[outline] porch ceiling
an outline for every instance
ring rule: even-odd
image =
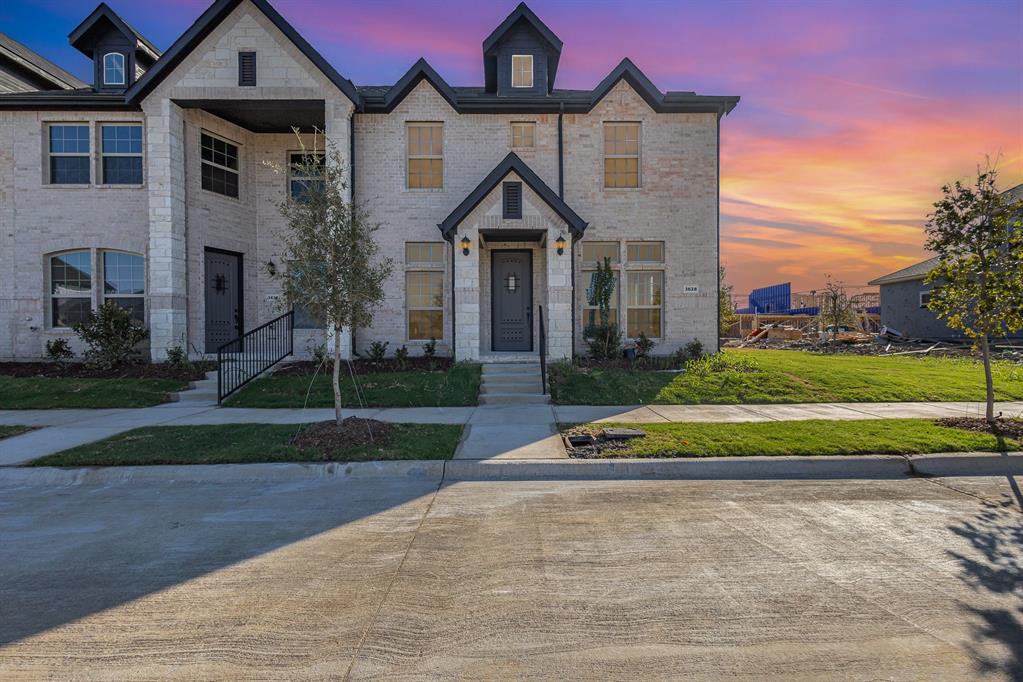
[[[325,128],[324,100],[175,100],[175,103],[184,108],[203,109],[227,121],[256,133],[291,133],[294,127],[300,128],[302,132],[312,132],[314,128],[321,130]]]

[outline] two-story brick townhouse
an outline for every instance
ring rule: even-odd
[[[70,43],[95,63],[93,87],[0,94],[0,358],[39,358],[48,338],[74,338],[69,326],[106,300],[117,301],[150,326],[150,355],[160,360],[173,345],[202,354],[279,314],[278,287],[272,277],[282,222],[274,203],[304,186],[303,178],[283,177],[264,162],[286,167],[299,148],[292,127],[319,131],[344,155],[354,201],[365,204],[380,229],[381,249],[396,265],[372,327],[346,335],[345,352],[361,352],[374,339],[417,353],[434,336],[440,352],[471,361],[538,352],[539,314],[545,316],[548,357],[566,357],[585,350],[582,329],[593,314],[586,293],[596,261],[609,256],[620,279],[613,310],[629,338],[645,332],[665,354],[696,337],[709,349],[717,346],[719,123],[739,98],[659,91],[628,58],[591,90],[555,89],[562,41],[522,3],[482,42],[483,86],[454,88],[422,59],[394,84],[357,86],[334,69],[266,0],[216,0],[166,52],[161,52],[103,3],[70,34]],[[294,345],[299,352],[322,333],[307,319]]]

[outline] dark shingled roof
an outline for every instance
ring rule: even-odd
[[[5,58],[32,72],[38,77],[50,82],[57,88],[66,89],[85,88],[89,85],[22,44],[3,33],[0,33],[0,58]]]
[[[69,34],[69,40],[72,46],[78,49],[91,58],[91,44],[87,41],[83,40],[94,26],[102,19],[110,22],[126,35],[132,36],[136,39],[138,47],[149,53],[153,61],[161,57],[161,51],[140,33],[125,21],[104,2],[101,2],[92,13]]]
[[[572,209],[526,164],[512,151],[491,171],[469,195],[438,226],[446,239],[465,218],[509,173],[513,172],[564,220],[575,237],[581,237],[588,224]]]

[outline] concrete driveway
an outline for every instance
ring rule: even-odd
[[[138,482],[58,486],[0,484],[0,679],[306,678],[395,679],[1019,679],[1023,674],[1023,521],[1017,494],[1005,478],[820,481],[746,481],[460,482],[440,488],[405,478],[226,483]]]

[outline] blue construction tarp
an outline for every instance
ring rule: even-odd
[[[751,313],[784,313],[791,309],[791,283],[780,284],[754,289],[749,293],[749,309]]]

